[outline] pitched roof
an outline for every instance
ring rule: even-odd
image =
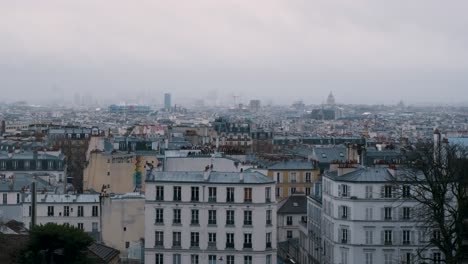
[[[307,196],[305,195],[293,195],[289,197],[288,197],[286,201],[278,210],[277,213],[280,214],[307,214]]]
[[[119,256],[120,252],[120,251],[102,244],[98,243],[93,243],[92,245],[88,247],[88,250],[102,261],[102,262],[107,263],[111,262],[114,258]]]
[[[291,160],[289,161],[276,163],[268,168],[270,170],[314,170],[314,165],[309,161],[295,160]]]
[[[164,172],[156,171],[158,172],[153,172],[147,177],[146,182],[176,182],[195,183],[218,184],[266,184],[275,183],[275,181],[268,177],[260,173],[256,172],[242,172],[244,179],[242,182],[240,179],[240,172],[214,172],[216,171],[207,172],[205,173],[209,173],[208,180],[204,180],[205,172]]]

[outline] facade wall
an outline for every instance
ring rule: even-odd
[[[117,193],[119,194],[133,192],[136,188],[134,180],[135,175],[138,166],[141,171],[141,190],[144,191],[146,171],[146,163],[149,163],[156,167],[158,163],[156,156],[140,156],[133,154],[116,154],[96,153],[90,153],[89,163],[84,172],[84,181],[83,185],[85,190],[94,190],[100,192],[103,185],[108,186],[107,193]],[[137,167],[137,159],[139,159],[138,163]]]
[[[294,191],[304,193],[307,195],[313,192],[313,187],[315,182],[316,182],[321,178],[319,177],[320,171],[318,170],[312,170],[308,171],[298,170],[268,170],[268,176],[276,181],[276,189],[275,191],[277,199],[280,200],[290,196],[292,193],[292,188],[297,189]],[[306,181],[306,174],[310,172],[310,181]],[[292,179],[292,175],[296,175],[296,180]]]
[[[145,213],[145,263],[155,263],[155,254],[164,253],[164,263],[172,263],[173,254],[180,254],[182,263],[190,263],[190,256],[196,253],[199,257],[199,263],[207,263],[210,255],[216,255],[216,259],[223,258],[225,263],[227,256],[234,256],[236,263],[244,263],[244,256],[252,256],[252,263],[267,263],[267,258],[271,258],[271,263],[276,263],[276,205],[274,197],[274,185],[239,185],[231,186],[220,184],[208,184],[204,187],[199,184],[165,184],[161,185],[147,182]],[[198,186],[200,191],[200,202],[191,202],[191,186]],[[226,203],[226,187],[235,187],[234,203]],[[173,186],[182,186],[182,201],[173,201]],[[217,187],[217,202],[208,202],[208,187]],[[155,201],[156,196],[155,191],[156,185],[164,187],[164,201]],[[244,187],[252,187],[252,203],[244,203]],[[191,225],[191,209],[199,209],[199,225]],[[199,247],[191,248],[191,232],[199,232]],[[173,224],[173,209],[181,209],[181,224]],[[216,210],[216,225],[208,225],[208,210]],[[226,225],[226,210],[234,210],[234,225]],[[252,234],[252,249],[244,249],[244,234]],[[252,225],[244,226],[244,214],[245,210],[252,211]],[[163,209],[164,222],[159,224],[155,223],[156,209]],[[180,247],[173,246],[173,232],[181,232],[181,243]],[[226,248],[227,233],[234,233],[234,248]],[[155,232],[164,232],[163,245],[156,245]],[[208,233],[216,233],[216,243],[208,245]],[[271,248],[266,248],[266,233],[271,233]],[[265,187],[270,187],[271,202],[265,199]],[[267,210],[271,210],[272,222],[267,225],[266,218]]]
[[[120,251],[120,256],[127,258],[128,256],[128,246],[136,244],[140,245],[141,240],[145,237],[144,230],[144,208],[145,198],[139,195],[134,197],[125,196],[120,198],[114,197],[106,197],[102,199],[102,241],[107,245]]]
[[[277,215],[278,237],[278,242],[286,241],[290,238],[287,237],[288,231],[292,231],[292,236],[291,238],[299,238],[300,234],[299,226],[301,225],[303,215],[304,217],[307,215],[293,214],[279,214]],[[290,225],[287,224],[287,220],[288,216],[292,218],[292,224]]]

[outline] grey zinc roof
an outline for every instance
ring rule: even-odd
[[[307,214],[307,196],[303,195],[293,195],[289,197],[288,197],[286,202],[278,209],[277,213],[280,214]]]
[[[332,147],[315,147],[314,150],[315,155],[317,160],[321,163],[331,163],[334,161],[345,161],[346,159],[346,148],[343,146],[336,146]]]
[[[81,194],[77,195],[61,194],[37,194],[37,202],[40,203],[95,203],[99,202],[99,194]],[[31,195],[29,195],[25,198],[25,202],[31,202]]]
[[[387,168],[378,168],[380,167],[371,168],[365,167],[367,168],[360,168],[354,171],[345,174],[340,176],[336,175],[326,175],[335,181],[354,182],[386,182],[392,179],[392,175]]]
[[[256,172],[242,172],[244,179],[242,182],[240,179],[240,172],[217,172],[213,171],[209,172],[209,176],[207,181],[204,180],[204,172],[153,172],[147,177],[146,182],[178,182],[195,183],[218,184],[261,184],[276,183],[272,179],[260,173]]]
[[[314,168],[313,164],[309,161],[295,160],[291,160],[289,161],[276,163],[271,166],[269,166],[268,170],[313,170]]]
[[[120,254],[120,251],[102,244],[98,243],[93,243],[92,245],[88,247],[88,250],[101,260],[104,263],[109,263]]]
[[[31,184],[33,179],[33,175],[29,174],[23,174],[15,173],[13,179],[1,179],[0,182],[0,192],[18,192],[22,190],[23,189],[27,189],[31,187]],[[37,178],[37,191],[41,191],[45,189],[49,192],[53,192],[54,191],[56,187],[49,185],[48,182],[38,177]]]

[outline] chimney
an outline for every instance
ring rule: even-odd
[[[168,149],[169,147],[169,140],[167,139],[164,140],[165,144],[165,149]]]
[[[240,181],[243,182],[244,180],[243,168],[241,168],[239,176],[240,177]]]

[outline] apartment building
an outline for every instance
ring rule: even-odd
[[[57,224],[68,224],[79,228],[88,233],[97,240],[101,229],[100,226],[100,202],[98,194],[81,194],[77,195],[73,194],[37,194],[36,203],[37,201],[36,210],[37,217],[36,220],[36,224],[56,223]],[[31,194],[28,194],[25,198],[22,209],[23,217],[23,222],[27,228],[31,225],[31,220],[32,209],[31,204]]]
[[[245,264],[262,263],[271,264],[276,263],[276,203],[274,193],[275,182],[262,174],[255,172],[217,172],[209,170],[202,172],[153,172],[146,179],[145,226],[145,263],[176,263]]]
[[[268,176],[276,181],[276,185],[275,194],[278,200],[283,199],[297,192],[301,192],[307,195],[311,193],[313,187],[313,183],[319,180],[320,171],[314,165],[311,161],[295,160],[291,160],[289,161],[276,163],[268,168]]]
[[[418,220],[415,211],[416,202],[409,199],[412,187],[404,182],[396,182],[392,180],[397,171],[382,167],[366,167],[341,175],[334,173],[325,174],[323,179],[322,218],[322,224],[321,228],[323,243],[319,248],[322,252],[321,258],[325,264],[339,263],[346,264],[362,263],[367,264],[391,264],[402,263],[407,264],[416,263],[417,250],[426,246],[432,235],[437,236],[437,230],[430,234]],[[434,263],[441,263],[442,254],[435,249],[428,249],[423,252],[425,257],[432,259]]]
[[[286,241],[293,238],[299,238],[299,227],[302,222],[306,222],[307,212],[307,196],[302,193],[295,193],[283,201],[279,204],[277,214],[278,240],[279,242]]]

